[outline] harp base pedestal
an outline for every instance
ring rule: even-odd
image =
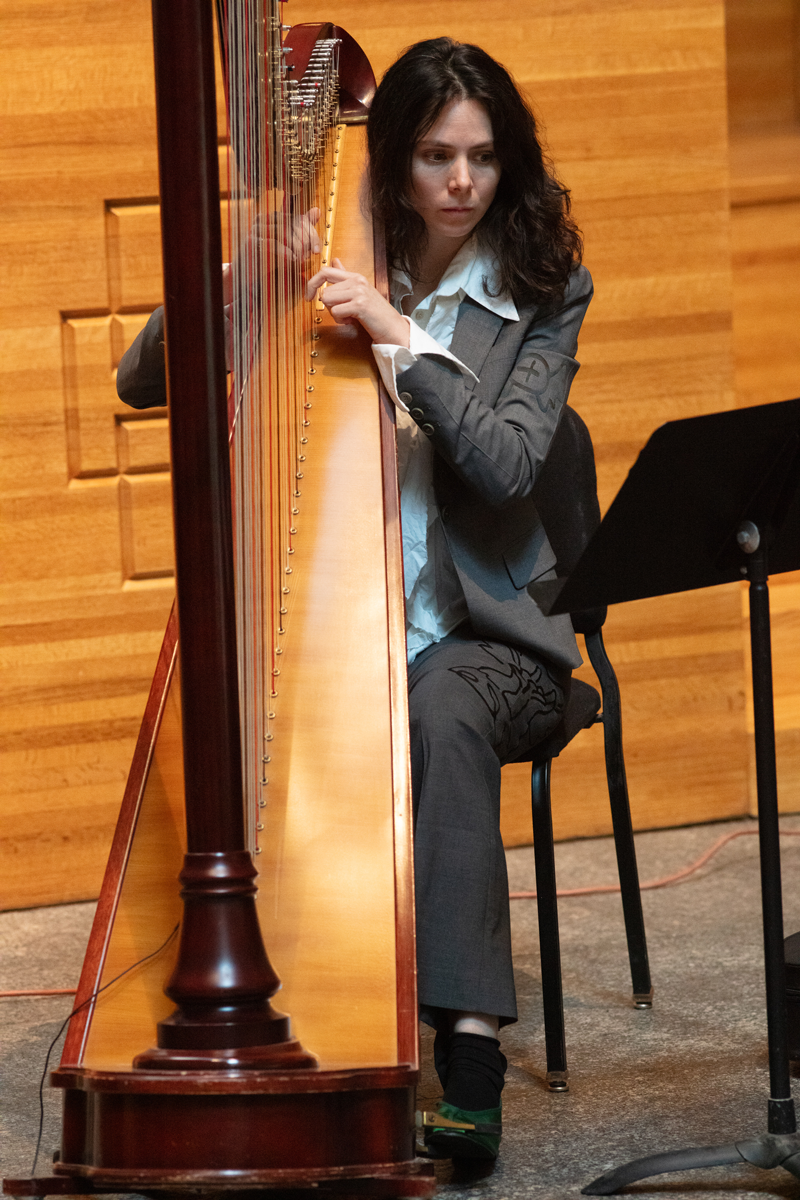
[[[432,1164],[415,1158],[414,1098],[417,1073],[406,1066],[342,1070],[146,1071],[122,1072],[61,1068],[51,1076],[53,1085],[64,1090],[63,1142],[55,1170],[53,1192],[63,1191],[63,1179],[71,1181],[73,1193],[139,1191],[160,1187],[196,1189],[309,1188],[391,1197],[431,1195],[435,1188]],[[47,1195],[47,1180],[18,1181],[8,1194]],[[36,1191],[18,1190],[28,1182]]]

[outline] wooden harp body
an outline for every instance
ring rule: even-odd
[[[36,1191],[146,1191],[152,1188],[323,1188],[391,1195],[430,1195],[434,1186],[431,1166],[414,1158],[414,1092],[418,1067],[410,810],[401,555],[392,412],[379,386],[367,339],[354,327],[336,326],[319,304],[309,305],[279,279],[273,256],[255,286],[272,310],[280,300],[283,324],[262,324],[240,356],[231,399],[234,492],[243,491],[245,511],[260,499],[241,487],[248,454],[262,462],[261,490],[272,490],[261,534],[247,520],[235,531],[237,583],[246,593],[239,607],[246,843],[259,869],[257,908],[269,958],[283,985],[274,1002],[289,1014],[295,1036],[317,1063],[293,1068],[249,1047],[203,1051],[205,1065],[179,1069],[147,1055],[175,1005],[163,992],[186,948],[172,933],[183,917],[177,880],[187,847],[184,801],[198,756],[208,749],[187,725],[187,634],[183,620],[194,602],[178,576],[181,653],[175,612],[170,619],[123,803],[63,1057],[51,1081],[64,1092],[64,1138],[52,1181],[36,1180]],[[332,27],[303,27],[282,48],[277,4],[267,8],[243,53],[277,76],[260,133],[263,143],[293,131],[280,81],[291,72],[311,87],[322,51],[345,68],[328,115],[332,126],[325,146],[298,187],[262,167],[240,195],[245,214],[256,191],[268,195],[266,224],[292,221],[311,198],[320,208],[325,260],[337,257],[385,288],[385,256],[360,199],[364,151],[364,58],[346,34]],[[282,391],[254,441],[243,427],[239,382],[258,359],[261,392]],[[165,266],[172,422],[183,284],[170,283]],[[197,37],[211,43],[211,17],[204,0],[155,0],[170,21],[179,8],[197,22]],[[254,593],[267,589],[261,633],[247,642]],[[206,970],[223,993],[230,966],[226,947]],[[276,423],[287,419],[290,436],[279,443]],[[244,153],[240,124],[231,157]],[[162,206],[168,201],[162,145]],[[196,269],[213,280],[214,260]],[[237,1],[234,26],[248,6]],[[253,713],[247,689],[258,692]]]

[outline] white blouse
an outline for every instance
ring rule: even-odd
[[[373,344],[373,351],[382,379],[397,408],[397,437],[406,606],[407,661],[411,663],[420,652],[455,629],[467,616],[466,602],[451,557],[435,499],[433,483],[433,448],[399,397],[398,377],[428,351],[453,361],[469,381],[478,382],[476,375],[449,351],[460,303],[466,296],[505,319],[518,320],[518,312],[509,296],[490,297],[484,287],[484,279],[491,290],[496,290],[496,266],[493,260],[478,250],[474,239],[469,239],[454,258],[435,290],[418,304],[410,318],[410,348],[384,344]],[[406,273],[396,268],[391,275],[391,301],[400,312],[403,298],[412,292],[412,284]]]

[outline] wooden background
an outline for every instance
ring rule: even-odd
[[[126,409],[115,400],[112,370],[161,294],[149,7],[146,0],[7,0],[2,26],[4,139],[0,150],[2,493],[0,808],[0,905],[15,907],[96,896],[145,697],[172,596],[168,458],[165,417]],[[607,507],[648,434],[666,419],[800,394],[800,283],[796,0],[728,0],[728,74],[723,0],[485,0],[332,1],[290,0],[285,20],[335,19],[360,41],[379,75],[409,41],[445,34],[480,43],[509,67],[535,103],[560,173],[571,189],[597,291],[581,342],[573,402],[588,422],[596,445],[602,507]],[[755,801],[748,741],[745,593],[736,586],[620,606],[610,614],[606,639],[620,675],[631,801],[638,829],[706,820],[750,812]],[[786,575],[773,583],[780,786],[784,809],[800,809],[800,581]],[[600,729],[581,734],[554,768],[556,836],[588,835],[609,830]],[[504,831],[508,842],[529,840],[526,771],[516,767],[505,774]]]

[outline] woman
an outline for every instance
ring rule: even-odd
[[[568,694],[570,671],[581,662],[568,616],[544,618],[526,588],[553,568],[554,557],[530,496],[575,375],[577,334],[592,293],[566,194],[544,163],[533,118],[507,72],[481,49],[442,38],[413,45],[387,72],[372,104],[368,125],[372,205],[384,224],[392,271],[392,304],[338,260],[308,281],[308,297],[317,291],[336,322],[360,322],[370,336],[384,382],[397,407],[409,670],[420,1016],[437,1030],[433,1056],[445,1092],[438,1112],[453,1121],[493,1127],[491,1133],[434,1128],[425,1139],[433,1153],[491,1159],[497,1155],[505,1059],[500,1050],[498,1027],[516,1020],[506,869],[499,829],[500,768],[545,738],[559,721]]]
[[[544,161],[533,118],[505,69],[479,48],[442,38],[413,45],[387,72],[373,101],[368,124],[371,198],[385,229],[392,270],[392,303],[338,260],[308,280],[308,299],[318,292],[336,322],[359,322],[372,338],[376,361],[397,410],[407,622],[417,913],[418,980],[421,1018],[436,1029],[434,1062],[444,1089],[439,1115],[479,1129],[432,1128],[425,1137],[433,1154],[492,1159],[497,1157],[505,1060],[497,1037],[500,1026],[516,1020],[506,866],[499,830],[500,766],[528,752],[557,725],[567,697],[571,670],[581,662],[568,616],[545,618],[527,591],[528,584],[551,574],[555,559],[530,497],[576,372],[577,335],[592,292],[566,194]],[[162,327],[155,314],[120,366],[118,385],[122,398],[138,407],[164,401]],[[315,247],[314,210],[302,219],[300,257]]]

